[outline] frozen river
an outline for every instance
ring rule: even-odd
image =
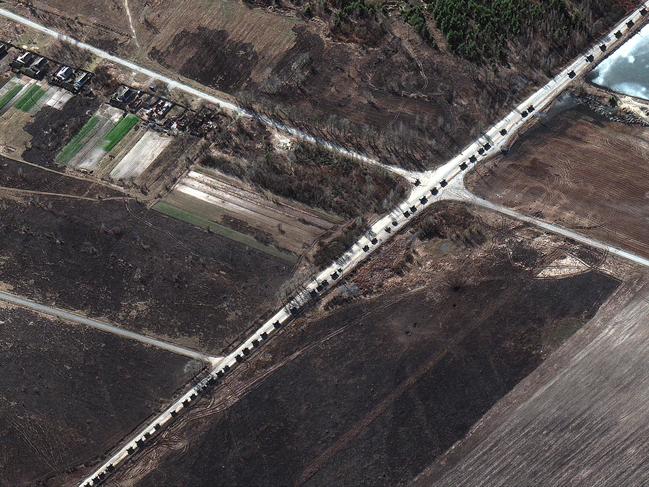
[[[591,82],[619,93],[649,100],[649,24],[628,41],[609,57],[601,63],[589,78]]]

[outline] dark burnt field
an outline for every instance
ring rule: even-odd
[[[31,147],[24,152],[22,156],[26,161],[46,166],[55,166],[55,158],[58,153],[65,145],[81,128],[90,118],[102,102],[98,97],[77,95],[70,99],[61,110],[46,106],[39,110],[32,122],[25,126],[24,130],[32,136]]]
[[[0,231],[2,238],[0,249],[0,281],[17,293],[47,304],[53,303],[60,307],[79,311],[90,316],[103,317],[125,327],[212,353],[219,353],[254,324],[258,317],[277,306],[276,295],[280,286],[291,275],[292,269],[284,263],[229,240],[164,216],[132,200],[88,201],[33,195],[17,198],[13,195],[0,200]]]
[[[74,177],[52,170],[46,170],[0,156],[0,187],[47,193],[51,193],[95,199],[121,197],[122,193],[117,190],[80,177]],[[19,193],[0,189],[0,194],[14,195]]]
[[[202,364],[173,354],[80,326],[54,321],[20,308],[8,308],[0,304],[0,439],[0,477],[2,486],[63,486],[58,476],[67,470],[72,471],[105,452],[173,397],[176,391],[200,371]]]
[[[434,224],[442,237],[427,241],[413,241],[410,234],[402,235],[386,246],[310,317],[291,325],[231,376],[210,400],[205,400],[179,422],[133,465],[118,474],[111,485],[164,486],[270,486],[285,485],[392,486],[407,483],[470,430],[473,424],[564,341],[592,317],[601,304],[618,287],[618,280],[594,269],[558,279],[533,278],[559,252],[568,251],[559,240],[549,244],[532,230],[514,230],[511,222],[488,221],[453,204],[450,218],[437,218]]]

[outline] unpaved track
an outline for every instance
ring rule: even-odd
[[[643,266],[649,267],[649,260],[638,255],[588,237],[566,228],[532,217],[522,214],[510,208],[483,199],[476,196],[465,189],[455,189],[446,193],[447,199],[457,200],[489,209],[508,216],[514,219],[525,222],[543,229],[551,233],[556,234],[597,249],[603,250],[609,253]]]
[[[0,300],[22,307],[28,308],[43,314],[94,328],[99,330],[143,343],[181,355],[195,359],[205,361],[213,364],[220,360],[216,357],[211,357],[196,351],[188,349],[153,338],[126,330],[106,322],[102,322],[67,311],[35,302],[26,298],[5,292],[0,291]]]
[[[462,181],[464,171],[485,159],[493,156],[508,145],[518,132],[526,127],[530,118],[530,112],[534,113],[546,107],[571,84],[572,80],[590,71],[605,55],[599,48],[600,43],[605,44],[607,54],[621,45],[629,38],[630,32],[643,22],[639,8],[616,25],[608,35],[575,59],[562,71],[520,104],[505,117],[490,128],[484,136],[468,145],[462,152],[439,168],[424,175],[419,186],[414,187],[407,199],[390,212],[373,223],[367,233],[339,258],[310,281],[306,282],[288,303],[263,324],[231,353],[220,361],[205,379],[191,388],[159,415],[143,427],[125,443],[116,447],[109,458],[79,484],[83,487],[98,485],[114,470],[147,442],[195,400],[225,373],[240,362],[279,328],[293,321],[295,314],[309,304],[313,298],[321,295],[333,287],[332,280],[338,283],[340,278],[348,274],[395,234],[410,223],[414,212],[423,211],[433,203],[444,198],[448,182]],[[27,25],[33,24],[38,30],[45,31],[67,42],[80,43],[0,8],[0,14]],[[205,99],[211,96],[189,87],[183,90]],[[227,102],[235,112],[253,116],[236,105]],[[606,244],[588,238],[598,248],[609,248]],[[636,262],[649,266],[649,261],[639,258]],[[622,33],[619,38],[613,34],[618,30]],[[640,6],[649,8],[649,0]],[[180,84],[170,79],[175,87]],[[119,60],[119,64],[131,63]],[[629,253],[615,249],[624,255]],[[630,20],[633,27],[626,26]],[[100,50],[88,45],[91,50]]]
[[[132,71],[160,81],[167,84],[169,88],[179,90],[218,106],[226,110],[247,118],[256,118],[266,125],[277,130],[288,134],[298,139],[327,149],[338,154],[373,165],[378,166],[413,181],[424,177],[424,173],[415,172],[384,164],[375,159],[355,151],[344,148],[338,144],[324,140],[265,116],[254,113],[222,98],[212,95],[164,75],[114,55],[62,33],[58,32],[8,10],[0,8],[0,16],[4,17],[55,38],[62,42],[74,45],[79,48],[90,52],[96,56],[127,68]]]

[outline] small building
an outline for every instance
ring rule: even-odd
[[[36,57],[36,54],[26,51],[20,55],[11,63],[11,67],[15,69],[19,70],[28,65],[32,63]]]
[[[33,78],[38,79],[43,79],[48,69],[48,60],[43,57],[38,56],[28,67],[23,67],[21,70],[22,73]]]
[[[92,78],[92,74],[87,72],[82,72],[76,75],[72,88],[75,93],[79,93],[87,84]]]
[[[136,99],[140,92],[129,87],[125,86],[120,86],[115,94],[111,98],[111,104],[116,105],[119,107],[123,107],[131,103]]]
[[[57,82],[62,83],[68,82],[74,75],[74,71],[71,67],[67,66],[63,66],[58,69],[54,76],[54,78]]]

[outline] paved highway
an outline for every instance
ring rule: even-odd
[[[189,357],[193,359],[205,361],[215,365],[221,360],[221,358],[209,356],[196,351],[178,346],[153,338],[126,330],[108,323],[88,318],[74,313],[38,303],[23,297],[0,291],[0,300],[22,307],[28,308],[37,312],[71,322],[77,323],[125,338],[133,340],[178,354]]]
[[[601,59],[624,41],[646,13],[649,6],[649,0],[642,7],[628,16],[594,46],[581,55],[544,86],[528,98],[488,131],[485,136],[467,146],[461,153],[438,169],[425,174],[420,185],[414,188],[407,199],[391,212],[373,223],[370,229],[349,250],[312,280],[304,285],[302,290],[237,348],[220,362],[205,379],[191,389],[142,429],[124,445],[117,448],[113,455],[81,483],[81,487],[98,485],[120,464],[139,449],[145,446],[148,441],[202,394],[212,387],[237,364],[242,362],[273,333],[290,322],[310,302],[326,291],[408,223],[413,217],[436,201],[442,199],[450,181],[460,176],[479,161],[496,154],[506,145],[514,133],[526,125],[534,113],[550,104],[574,79],[588,71]],[[598,248],[603,248],[603,244],[570,231],[524,216],[531,223]],[[647,266],[645,260],[639,261],[629,253],[606,245],[604,249]],[[500,208],[483,200],[483,205],[521,219],[524,217],[506,208]],[[230,104],[233,110],[239,112],[239,108]],[[0,15],[7,11],[0,10]],[[179,85],[174,81],[173,86]]]
[[[0,16],[4,17],[55,38],[62,42],[71,44],[80,49],[88,51],[98,57],[127,68],[132,71],[160,81],[168,85],[169,89],[175,89],[184,92],[239,115],[250,118],[257,118],[266,125],[279,131],[289,134],[297,139],[318,145],[338,154],[381,167],[413,181],[420,178],[423,173],[408,171],[404,169],[381,163],[376,159],[346,148],[341,145],[313,136],[293,127],[288,126],[267,116],[257,114],[223,98],[205,92],[187,84],[124,59],[67,35],[56,31],[10,11],[0,8]]]

